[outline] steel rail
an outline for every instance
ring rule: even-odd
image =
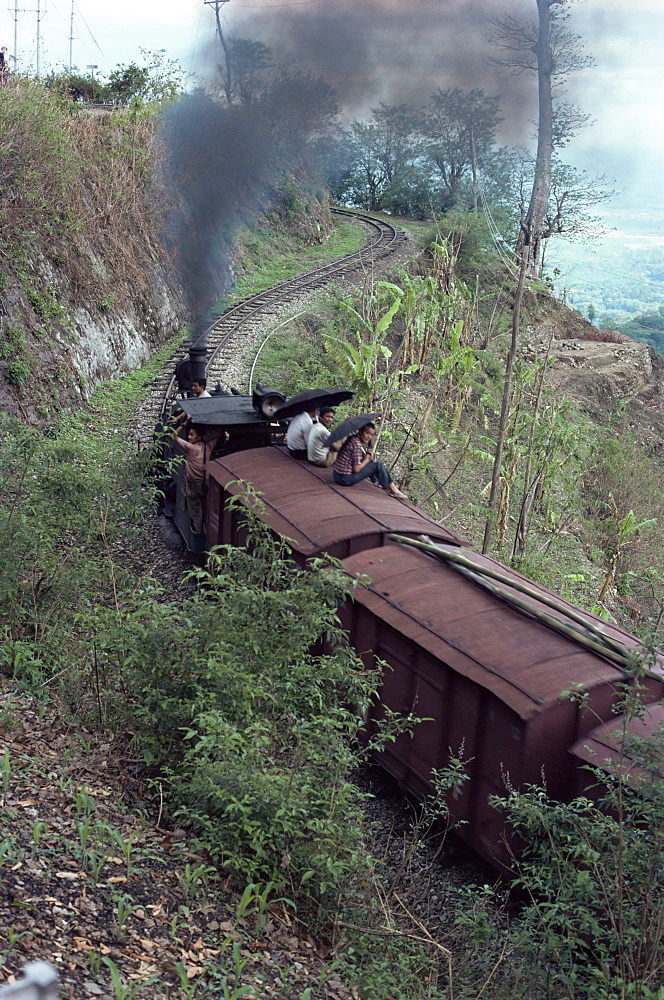
[[[265,318],[272,311],[280,310],[303,295],[323,287],[336,279],[346,277],[361,268],[369,271],[379,261],[394,254],[403,247],[406,241],[405,234],[389,222],[360,211],[333,207],[332,214],[357,219],[372,230],[372,239],[356,251],[319,266],[245,299],[224,311],[196,339],[206,338],[209,351],[207,362],[208,381],[224,382],[224,372],[230,348],[234,351],[250,336],[252,324]],[[191,340],[185,340],[165,363],[163,373],[147,384],[152,386],[150,413],[145,416],[154,423],[163,416],[176,396],[175,367],[186,356]],[[151,433],[146,426],[144,433]]]

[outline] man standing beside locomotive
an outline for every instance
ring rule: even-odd
[[[301,412],[290,422],[286,436],[286,442],[288,450],[292,457],[301,460],[307,460],[307,447],[309,434],[313,426],[313,419],[320,412],[317,406]]]
[[[330,448],[326,443],[330,437],[330,428],[335,418],[335,411],[329,407],[321,407],[318,422],[314,423],[309,433],[307,444],[307,457],[309,462],[317,466],[328,467],[335,461],[337,453],[342,445],[341,441],[333,443]]]
[[[203,506],[205,495],[205,445],[200,431],[194,426],[190,426],[187,435],[187,441],[182,435],[187,424],[182,424],[178,429],[175,435],[175,442],[185,453],[186,468],[184,483],[184,490],[193,531],[200,534],[203,530]]]
[[[407,499],[406,495],[397,488],[384,464],[374,460],[373,454],[370,450],[365,453],[364,446],[370,444],[375,432],[375,427],[374,423],[368,423],[355,434],[348,438],[336,457],[333,468],[333,478],[336,483],[343,486],[352,486],[366,478],[379,485],[391,495],[403,499]]]

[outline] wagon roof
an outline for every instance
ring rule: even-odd
[[[516,609],[457,572],[452,567],[410,547],[397,545],[349,556],[343,563],[352,576],[367,575],[372,583],[356,590],[354,599],[368,608],[390,626],[454,670],[493,692],[523,718],[529,718],[543,711],[573,684],[580,684],[585,691],[601,684],[621,681],[621,668],[524,612]],[[640,645],[637,639],[616,626],[610,626],[593,615],[574,608],[590,622],[600,624],[608,634],[631,649]],[[469,553],[469,558],[479,565],[491,565],[517,580],[525,578],[493,560],[475,553]],[[551,593],[544,588],[532,584],[542,595]],[[559,599],[560,604],[575,607]],[[551,609],[539,606],[555,616]]]
[[[239,426],[243,427],[257,424],[269,427],[271,422],[257,412],[253,405],[251,396],[231,396],[223,395],[179,400],[178,404],[195,425],[199,424],[211,426]]]
[[[295,548],[305,556],[326,551],[339,541],[377,533],[396,532],[412,536],[425,533],[439,541],[455,545],[467,544],[458,534],[442,526],[408,502],[396,499],[366,481],[349,488],[336,485],[332,479],[332,471],[295,460],[280,447],[268,447],[233,453],[208,463],[207,474],[234,496],[244,491],[243,483],[251,483],[256,491],[262,494],[265,511],[263,518],[272,528],[295,543]]]
[[[620,771],[624,774],[629,774],[632,778],[658,776],[664,779],[664,760],[653,760],[651,772],[647,772],[630,758],[630,739],[644,740],[658,736],[661,745],[661,736],[664,732],[664,705],[658,703],[645,707],[643,715],[626,722],[622,716],[597,727],[582,738],[571,748],[570,754],[594,767],[600,768],[610,773]]]

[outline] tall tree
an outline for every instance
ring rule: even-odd
[[[537,145],[533,185],[527,210],[520,226],[516,249],[519,275],[513,308],[511,340],[507,358],[496,449],[494,460],[489,507],[483,542],[483,553],[490,548],[498,503],[504,446],[512,397],[512,378],[520,337],[520,315],[526,277],[537,276],[539,265],[545,218],[549,203],[554,142],[563,145],[584,118],[568,105],[558,106],[563,113],[554,118],[554,82],[559,87],[569,74],[590,65],[591,59],[584,53],[579,36],[570,31],[568,24],[570,0],[537,0],[537,24],[525,23],[510,15],[494,21],[493,41],[505,54],[493,60],[508,67],[515,73],[536,72],[538,81],[538,122]]]
[[[541,238],[542,244],[542,262],[544,257],[544,246],[553,236],[569,240],[578,240],[589,239],[601,233],[601,220],[591,213],[594,208],[612,198],[616,192],[610,187],[610,183],[604,175],[590,175],[588,172],[560,162],[553,158],[549,200],[542,224]]]
[[[495,19],[492,40],[502,54],[494,57],[494,62],[510,68],[513,73],[536,72],[538,83],[538,114],[537,147],[533,184],[527,211],[522,221],[516,247],[516,256],[519,263],[525,256],[527,276],[536,276],[540,257],[543,226],[549,202],[553,150],[556,146],[565,144],[573,133],[588,120],[571,105],[562,101],[554,108],[554,99],[558,98],[564,80],[572,73],[588,66],[593,61],[584,52],[581,39],[569,29],[569,0],[536,0],[537,23],[524,22],[511,15]]]
[[[411,105],[405,104],[395,106],[381,102],[378,107],[372,109],[372,119],[379,131],[381,138],[381,147],[379,154],[388,181],[391,185],[408,170],[413,158],[413,138],[416,131],[414,110]]]
[[[442,176],[448,207],[459,201],[461,181],[470,173],[472,177],[473,205],[477,211],[477,166],[485,159],[494,143],[497,128],[502,120],[498,113],[500,98],[487,96],[482,88],[464,91],[459,88],[450,88],[443,90],[439,88],[432,95],[422,114],[420,128],[428,143],[428,154]]]
[[[273,57],[270,49],[262,43],[239,37],[233,37],[226,40],[229,57],[227,73],[224,77],[224,90],[228,103],[239,103],[245,105],[253,102],[259,98],[268,84],[270,74],[274,67]]]
[[[354,121],[344,133],[343,151],[346,167],[343,179],[338,189],[340,195],[348,194],[358,205],[373,210],[379,210],[387,207],[394,208],[394,198],[390,198],[390,192],[399,191],[410,178],[419,153],[414,109],[407,104],[395,106],[382,103],[372,110],[372,118],[367,122]]]
[[[601,220],[593,213],[597,206],[611,199],[616,192],[611,186],[611,181],[603,175],[592,175],[585,171],[564,163],[554,154],[552,160],[549,199],[541,226],[540,271],[542,270],[549,240],[559,238],[574,241],[588,240],[602,233]],[[527,215],[533,183],[535,159],[525,147],[507,148],[496,150],[483,172],[483,190],[494,211],[499,210],[501,236],[513,246]]]
[[[339,193],[348,195],[353,202],[368,210],[380,210],[382,197],[388,183],[387,173],[381,152],[383,147],[382,136],[376,123],[354,121],[344,133],[343,146],[343,153],[346,166]]]

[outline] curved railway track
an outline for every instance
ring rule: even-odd
[[[336,280],[347,280],[362,273],[372,273],[377,265],[404,249],[408,239],[405,233],[390,223],[367,214],[347,209],[333,208],[332,213],[358,220],[367,226],[371,233],[371,240],[357,251],[306,272],[244,300],[221,313],[197,339],[206,339],[208,348],[207,369],[208,382],[218,383],[227,391],[238,377],[238,357],[246,355],[269,320],[291,312],[311,294]],[[156,422],[178,394],[174,372],[178,363],[187,356],[190,342],[185,340],[165,363],[163,373],[146,386],[151,390],[141,411],[139,435],[150,434]]]

